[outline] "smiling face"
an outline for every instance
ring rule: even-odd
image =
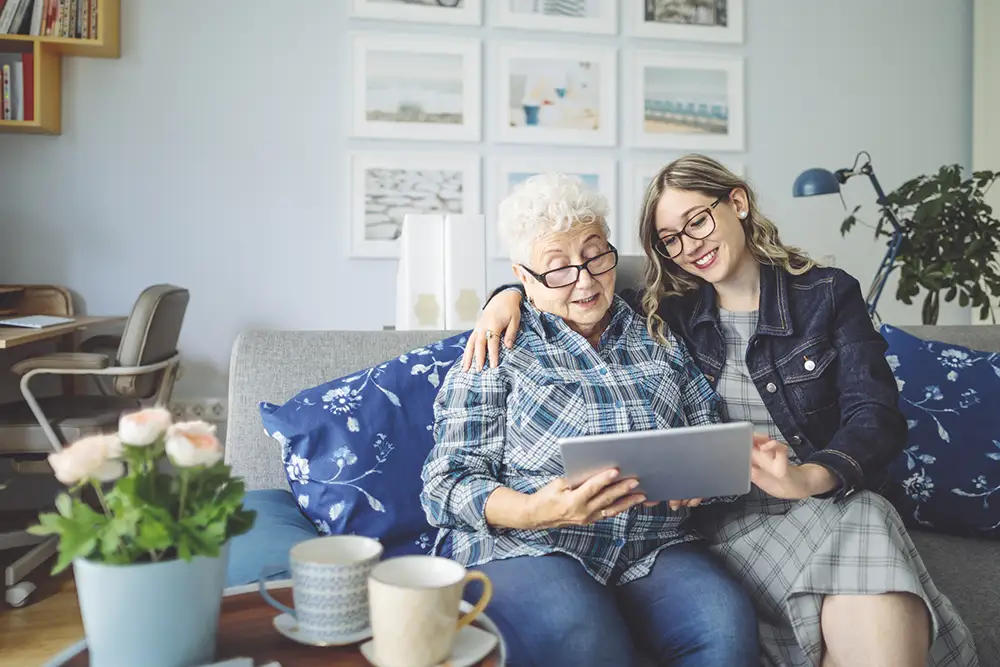
[[[611,247],[600,224],[588,223],[571,226],[569,230],[546,234],[536,240],[532,247],[530,264],[525,267],[515,264],[514,271],[525,287],[527,295],[538,310],[562,317],[573,330],[589,338],[603,329],[614,296],[615,280],[615,254],[607,254]],[[547,273],[566,267],[582,264],[603,254],[588,267],[601,275],[594,276],[586,270],[581,270],[575,283],[561,287],[547,287],[526,268],[538,275],[547,274],[548,284],[557,284],[573,277],[576,269],[569,268],[565,272]]]
[[[745,230],[740,214],[749,210],[746,194],[742,189],[735,189],[719,198],[713,197],[697,191],[666,188],[660,197],[655,209],[655,230],[660,242],[656,244],[658,252],[666,254],[678,266],[686,272],[713,284],[719,284],[736,274],[744,263],[754,261],[748,249]]]

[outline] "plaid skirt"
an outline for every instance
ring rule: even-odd
[[[753,486],[750,494],[734,505],[705,507],[698,526],[713,550],[750,592],[758,612],[763,665],[771,667],[820,667],[823,647],[820,617],[824,596],[840,594],[856,595],[907,592],[922,598],[931,616],[933,641],[928,666],[975,667],[979,664],[972,636],[947,597],[936,588],[894,507],[879,494],[861,490],[840,502],[815,498],[793,501],[772,498]]]

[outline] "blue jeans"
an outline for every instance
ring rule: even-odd
[[[649,575],[621,586],[601,585],[588,574],[579,562],[564,554],[496,560],[477,567],[491,579],[494,594],[485,612],[498,626],[507,645],[509,667],[596,667],[637,665],[640,653],[657,666],[684,667],[739,667],[760,665],[756,613],[746,592],[700,543],[678,545],[661,551]],[[466,599],[474,603],[482,589],[475,581],[467,587]]]

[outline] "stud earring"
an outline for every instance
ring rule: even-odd
[[[745,211],[741,211],[738,213],[738,217],[741,219],[745,219],[747,216],[747,212]]]

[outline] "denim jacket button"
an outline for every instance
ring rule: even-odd
[[[774,393],[777,391],[777,387],[774,383],[770,382],[766,385],[765,389],[769,393]]]
[[[816,365],[814,361],[812,360],[806,360],[804,364],[804,369],[807,371],[812,371],[815,369]]]
[[[790,437],[790,444],[794,445],[798,445],[801,444],[801,438],[797,435]]]

